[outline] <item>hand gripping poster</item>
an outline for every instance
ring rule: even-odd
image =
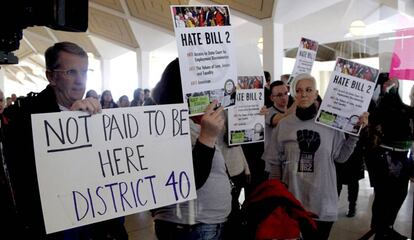
[[[230,23],[229,6],[180,6],[171,6],[178,51],[184,101],[188,104],[190,116],[199,115],[203,113],[206,108],[212,101],[217,100],[221,106],[227,108],[235,104],[235,96],[237,76],[237,72],[235,60],[235,53],[233,43],[233,33]]]
[[[264,128],[265,124],[263,115],[260,115],[260,110],[264,105],[264,81],[263,70],[257,50],[257,47],[253,45],[246,45],[239,47],[244,53],[250,56],[249,59],[237,58],[237,66],[238,71],[236,97],[236,104],[228,109],[228,145],[234,145],[245,144],[264,141]]]
[[[368,109],[370,101],[372,97],[379,72],[377,69],[348,60],[347,59],[337,58],[335,68],[330,78],[328,87],[315,121],[320,124],[348,133],[354,135],[358,136],[361,128],[356,125],[360,116]]]
[[[299,74],[304,73],[311,73],[312,68],[314,61],[316,58],[316,56],[318,48],[318,42],[309,39],[303,38],[301,38],[297,53],[296,60],[292,73],[289,78],[288,83],[289,86],[293,79],[293,78]]]

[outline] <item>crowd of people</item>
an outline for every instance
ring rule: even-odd
[[[375,194],[372,210],[372,227],[376,240],[407,239],[393,229],[394,222],[407,193],[407,185],[412,173],[412,159],[407,157],[413,141],[413,130],[410,123],[414,118],[414,109],[402,103],[398,90],[398,80],[391,78],[386,74],[380,74],[378,83],[381,93],[377,101],[373,102],[369,112],[361,115],[357,122],[365,129],[359,138],[315,123],[315,118],[322,100],[316,88],[316,79],[308,74],[298,74],[289,85],[280,80],[272,82],[267,71],[265,88],[268,101],[260,113],[264,115],[266,126],[265,142],[232,147],[228,146],[226,139],[227,112],[214,101],[208,106],[203,115],[189,118],[194,172],[197,199],[152,210],[156,235],[159,240],[198,239],[272,239],[301,238],[307,240],[319,240],[328,239],[332,227],[338,216],[338,198],[343,184],[349,184],[349,208],[348,217],[353,217],[357,212],[358,181],[366,163]],[[46,74],[49,84],[42,92],[22,98],[10,97],[11,102],[6,105],[4,95],[0,93],[0,100],[6,108],[0,108],[1,117],[2,169],[0,176],[1,189],[1,211],[8,220],[5,224],[7,230],[2,233],[8,239],[128,240],[123,217],[46,235],[37,181],[30,116],[34,113],[44,113],[66,111],[84,111],[94,115],[107,108],[130,107],[146,105],[183,103],[179,62],[176,58],[165,69],[159,82],[152,91],[139,88],[135,90],[131,102],[125,94],[114,102],[110,89],[99,94],[89,89],[84,98],[88,65],[88,57],[84,50],[75,44],[67,42],[53,44],[46,52]],[[242,188],[245,188],[246,208],[255,210],[244,215],[237,214],[240,209],[239,197]],[[241,227],[242,219],[253,234],[242,234]],[[343,169],[347,162],[356,166],[356,170]],[[76,74],[65,74],[70,70]],[[351,181],[348,176],[355,176]]]
[[[152,92],[148,89],[137,88],[134,92],[132,101],[130,101],[127,95],[123,95],[119,98],[117,102],[114,101],[110,90],[104,90],[100,96],[96,91],[92,89],[86,92],[85,98],[91,97],[99,101],[103,109],[123,107],[141,106],[146,105],[153,105],[155,104],[150,96]]]
[[[208,27],[211,26],[230,26],[230,16],[227,7],[209,7],[175,7],[173,11],[174,11],[174,17],[176,28]]]

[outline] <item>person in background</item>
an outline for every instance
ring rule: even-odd
[[[363,179],[365,174],[365,165],[364,163],[367,157],[367,150],[370,146],[368,134],[368,128],[363,128],[360,133],[359,139],[353,152],[349,159],[345,163],[341,163],[335,162],[337,177],[337,182],[338,198],[342,190],[342,185],[348,185],[348,208],[347,217],[353,217],[356,215],[358,194],[359,192],[359,180]],[[375,107],[375,103],[371,100],[368,111],[371,113]]]
[[[149,98],[151,97],[151,91],[150,90],[146,88],[146,89],[143,90],[144,94],[144,99],[143,100],[144,102]]]
[[[100,104],[101,102],[102,109],[114,108],[118,108],[118,106],[113,100],[112,95],[110,90],[104,90],[101,96]]]
[[[265,97],[265,105],[268,109],[269,108],[273,105],[273,103],[270,97],[271,93],[270,91],[271,77],[270,73],[268,71],[264,71],[265,81],[264,93]]]
[[[375,240],[400,240],[408,238],[394,230],[393,226],[399,211],[406,197],[409,179],[412,175],[413,163],[412,158],[408,156],[409,150],[412,145],[414,135],[411,126],[414,119],[414,109],[403,103],[398,92],[399,86],[399,81],[395,78],[389,78],[389,73],[380,73],[377,82],[381,88],[380,96],[376,107],[370,116],[370,136],[372,140],[368,155],[367,164],[370,168],[370,176],[374,189],[375,195],[372,207],[371,229],[375,232]]]
[[[152,97],[151,96],[151,91],[148,89],[144,89],[144,100],[143,105],[145,106],[152,105],[156,105],[156,104]]]
[[[99,97],[96,91],[92,89],[88,91],[87,90],[87,94],[86,92],[85,98],[93,98],[97,100],[99,100]]]
[[[250,170],[242,149],[240,145],[228,146],[228,131],[226,126],[228,125],[228,111],[225,111],[226,118],[226,122],[225,127],[220,135],[224,137],[220,138],[220,136],[217,141],[217,145],[220,149],[223,155],[225,162],[226,169],[228,176],[233,184],[231,193],[232,197],[232,210],[228,218],[228,221],[225,227],[224,235],[223,239],[238,239],[241,237],[237,234],[240,226],[238,223],[242,220],[240,214],[240,210],[241,206],[239,200],[240,195],[242,189],[246,187],[250,182]]]
[[[197,199],[160,208],[153,211],[155,223],[155,231],[156,235],[159,240],[189,240],[208,239],[217,240],[222,239],[222,234],[224,226],[231,209],[231,188],[224,161],[220,148],[216,146],[216,142],[224,126],[224,122],[223,107],[215,108],[217,101],[213,101],[207,108],[204,115],[190,118],[190,131],[193,148],[193,164],[196,188],[197,190]],[[180,72],[178,59],[174,59],[165,69],[160,80],[152,92],[153,99],[159,104],[164,104],[183,103]]]
[[[288,86],[289,86],[288,79],[289,81],[290,75],[291,74],[284,74],[280,76],[280,80],[283,82]]]
[[[290,108],[287,107],[288,103],[288,89],[285,83],[281,81],[274,81],[270,86],[271,93],[270,98],[272,101],[273,105],[268,108],[268,112],[265,117],[266,130],[265,135],[265,150],[263,154],[266,155],[266,151],[270,151],[268,148],[274,148],[275,146],[270,145],[272,134],[273,131],[281,119],[296,111],[295,110],[297,105],[293,104]],[[272,163],[265,161],[265,174],[280,172],[281,171],[272,171],[271,168],[280,168],[282,165],[273,165]],[[280,176],[268,176],[272,179],[276,178],[280,178]]]
[[[2,153],[0,155],[0,211],[3,218],[8,220],[2,224],[2,238],[7,239],[13,239],[15,236],[16,215],[15,211],[13,191],[11,187],[11,183],[10,181],[8,169]],[[0,145],[2,150],[3,138],[3,127],[4,121],[3,114],[3,110],[7,112],[4,107],[5,107],[4,100],[4,94],[0,89]]]
[[[16,204],[17,220],[14,226],[14,239],[55,240],[126,240],[128,236],[123,225],[118,222],[107,221],[50,234],[46,234],[43,218],[36,172],[32,135],[31,114],[38,113],[45,113],[65,111],[83,111],[93,114],[101,112],[101,106],[97,100],[93,98],[82,99],[84,95],[88,68],[88,56],[82,48],[72,42],[58,42],[46,50],[45,54],[46,64],[46,74],[49,84],[43,91],[37,94],[29,94],[27,98],[18,99],[19,103],[11,106],[7,117],[9,122],[4,127],[5,138],[4,145],[4,154],[9,171]],[[101,228],[102,224],[106,226]]]
[[[348,208],[347,217],[354,217],[356,213],[356,208],[358,196],[359,188],[359,180],[364,179],[364,173],[365,169],[363,155],[363,145],[358,141],[353,153],[348,160],[344,163],[335,163],[336,168],[338,197],[340,196],[342,189],[342,185],[348,185]]]
[[[6,104],[4,94],[2,90],[0,90],[0,114],[3,114],[4,108],[5,110]]]
[[[11,99],[13,103],[17,100],[17,95],[14,93],[11,94]]]
[[[358,138],[354,136],[350,136],[346,139],[344,133],[315,123],[315,119],[317,114],[317,108],[315,104],[318,94],[316,87],[316,80],[309,74],[299,74],[294,79],[292,83],[292,93],[295,97],[296,109],[295,114],[290,114],[279,122],[276,128],[273,132],[272,140],[270,144],[275,147],[270,149],[264,157],[265,160],[277,165],[282,165],[282,173],[271,173],[271,175],[280,176],[282,181],[288,186],[288,190],[300,201],[307,210],[313,212],[318,216],[315,220],[317,224],[317,232],[302,231],[302,235],[304,240],[323,240],[328,239],[333,223],[337,220],[338,202],[335,167],[334,161],[343,162],[347,160],[351,154],[354,148]],[[364,113],[359,119],[359,124],[366,125],[368,120],[368,113]],[[279,169],[275,168],[271,171],[279,171]]]
[[[6,107],[8,107],[12,105],[13,105],[13,101],[12,101],[11,97],[7,97],[6,100]]]
[[[133,100],[132,100],[130,105],[131,107],[136,106],[142,106],[144,102],[144,94],[142,89],[141,88],[137,88],[134,92],[133,96]]]
[[[120,97],[118,101],[118,106],[121,107],[129,107],[130,105],[129,99],[128,96],[124,95]]]

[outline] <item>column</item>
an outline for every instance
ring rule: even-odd
[[[272,76],[272,81],[279,79],[281,74],[283,74],[283,68],[284,46],[283,48],[284,42],[284,35],[283,31],[284,29],[283,24],[278,23],[274,23],[272,19],[268,19],[263,21],[263,67],[265,71],[269,71]]]
[[[101,92],[103,92],[105,90],[111,89],[111,60],[102,58],[101,63],[102,84],[101,86],[102,86]]]
[[[150,53],[149,51],[145,51],[139,48],[136,50],[137,62],[138,79],[138,83],[137,87],[145,88],[149,88],[149,75],[150,57]]]

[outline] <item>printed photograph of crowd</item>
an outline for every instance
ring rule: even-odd
[[[363,79],[373,82],[375,82],[377,78],[378,74],[378,70],[373,68],[344,59],[340,58],[338,58],[336,63],[335,70],[337,72]]]
[[[237,89],[259,89],[263,88],[263,76],[238,76],[238,80]]]
[[[318,43],[315,41],[309,39],[303,38],[302,38],[300,43],[300,47],[306,49],[311,50],[316,52],[318,48]]]
[[[222,26],[230,26],[230,19],[228,7],[206,6],[201,6],[197,7],[191,6],[185,7],[174,7],[172,8],[174,19],[174,21],[176,28],[186,28],[199,27]]]

